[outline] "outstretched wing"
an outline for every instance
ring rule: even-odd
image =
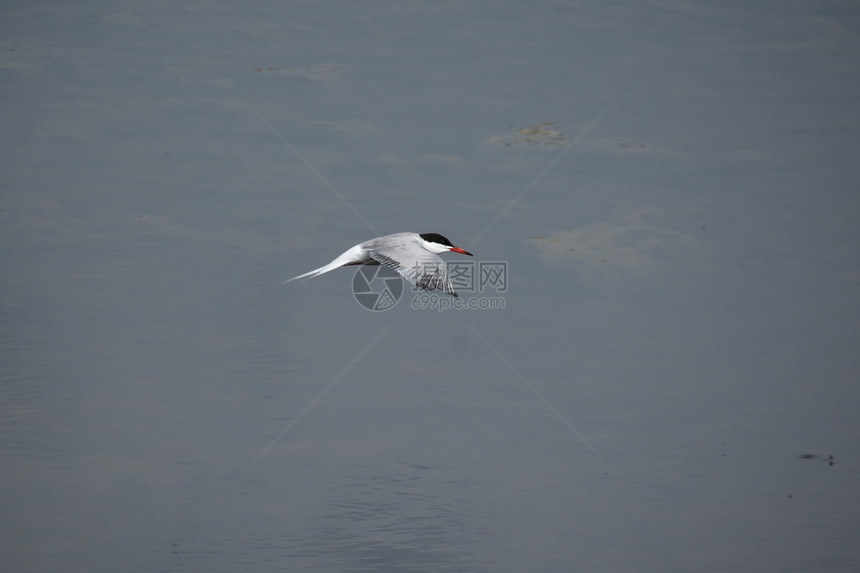
[[[448,276],[448,269],[444,260],[437,255],[424,250],[408,246],[393,246],[378,250],[374,249],[369,251],[371,258],[395,270],[408,281],[422,289],[430,291],[443,291],[455,297],[459,296],[454,290]],[[405,265],[402,261],[409,261]]]

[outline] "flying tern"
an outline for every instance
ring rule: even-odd
[[[437,255],[446,252],[453,252],[473,256],[470,252],[455,246],[445,237],[436,233],[419,233],[403,232],[374,238],[354,246],[343,253],[327,265],[289,279],[282,284],[301,279],[312,278],[344,266],[367,264],[383,264],[390,267],[411,283],[423,289],[431,291],[443,291],[455,297],[458,296],[449,280],[447,266],[444,260]]]

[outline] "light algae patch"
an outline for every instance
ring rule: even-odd
[[[273,66],[262,68],[255,68],[250,71],[260,73],[271,73],[295,76],[317,79],[336,74],[338,70],[338,66],[330,64],[320,64],[301,67],[289,68],[284,68]]]
[[[522,128],[517,128],[513,132],[502,135],[490,137],[487,141],[488,144],[509,146],[514,145],[520,145],[541,146],[545,147],[562,145],[568,141],[565,137],[559,125],[555,123],[549,122]]]
[[[676,248],[681,244],[691,240],[690,235],[674,230],[657,227],[643,222],[643,217],[657,211],[653,209],[644,208],[624,218],[623,222],[617,224],[604,222],[592,224],[581,228],[558,231],[548,236],[534,237],[528,240],[540,250],[540,257],[546,260],[573,259],[594,263],[606,263],[628,267],[648,265],[662,257],[663,251]]]

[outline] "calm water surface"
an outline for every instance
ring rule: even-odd
[[[0,550],[10,571],[721,571],[856,570],[860,567],[859,489],[860,255],[858,143],[860,139],[860,8],[852,2],[661,3],[470,3],[223,2],[87,3],[17,2],[3,7],[0,61],[3,91],[0,328]],[[397,231],[440,232],[484,262],[505,263],[507,284],[461,290],[462,301],[501,298],[504,309],[414,310],[409,289],[391,310],[370,313],[353,299],[351,269],[282,288],[282,280],[324,264],[354,243]]]

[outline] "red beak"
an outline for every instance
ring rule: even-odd
[[[454,252],[466,255],[473,256],[472,253],[468,252],[461,248],[457,247],[452,247],[449,251]]]

